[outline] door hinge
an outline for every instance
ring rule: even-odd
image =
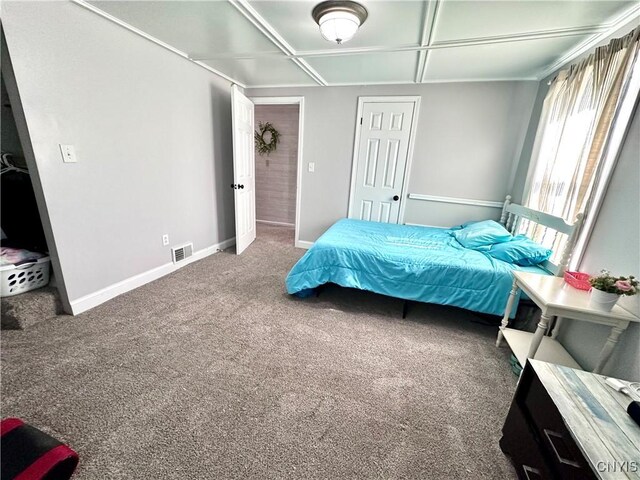
[[[360,118],[360,125],[364,124],[363,123],[363,118]]]

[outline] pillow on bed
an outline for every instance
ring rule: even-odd
[[[449,228],[449,230],[460,230],[468,227],[475,224],[480,223],[489,222],[485,220],[480,220],[482,221],[468,221],[462,224],[455,226]]]
[[[519,235],[512,238],[510,241],[493,245],[485,252],[495,258],[513,264],[521,266],[530,266],[537,265],[549,259],[553,252],[549,249],[531,240],[523,235]]]
[[[452,234],[460,244],[467,248],[475,249],[479,247],[510,241],[512,236],[502,225],[492,220],[485,220],[487,221],[474,222],[463,225],[462,229],[453,231]]]
[[[453,230],[452,231],[456,230],[460,230],[472,224],[480,222],[478,221],[469,221],[462,224],[450,227],[449,230]]]

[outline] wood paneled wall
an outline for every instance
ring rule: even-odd
[[[296,191],[297,171],[299,105],[255,105],[255,125],[258,130],[258,122],[270,122],[280,134],[280,140],[275,151],[268,155],[255,154],[256,176],[256,220],[284,223],[293,225],[295,221]]]

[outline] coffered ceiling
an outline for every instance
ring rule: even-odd
[[[353,40],[340,46],[323,40],[310,12],[318,1],[257,1],[239,0],[181,1],[72,1],[108,18],[243,86],[250,87],[275,86],[356,85],[512,79],[541,79],[566,62],[592,47],[613,31],[640,17],[640,4],[634,1],[592,0],[575,1],[501,0],[362,1],[370,15]]]

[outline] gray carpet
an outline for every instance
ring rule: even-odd
[[[32,325],[51,318],[63,313],[63,308],[56,289],[49,286],[26,292],[13,296],[2,298],[1,307],[0,329],[7,329],[11,330],[27,328]]]
[[[294,249],[291,230],[260,226],[258,240],[239,258],[232,251],[216,254],[76,317],[58,316],[20,331],[2,331],[2,416],[19,416],[65,441],[79,452],[81,460],[76,479],[351,478],[495,479],[516,477],[514,471],[498,447],[499,432],[517,382],[507,363],[508,351],[494,347],[495,328],[471,322],[476,318],[471,312],[430,305],[417,305],[406,320],[401,319],[402,301],[364,292],[328,287],[319,298],[297,299],[285,294],[283,277],[304,251]]]

